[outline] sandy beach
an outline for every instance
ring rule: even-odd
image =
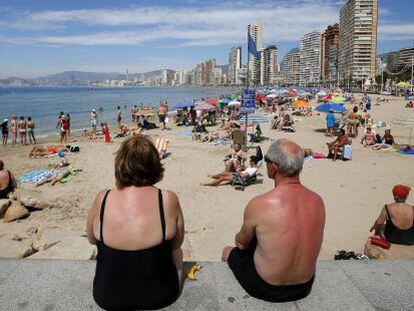
[[[245,206],[254,196],[270,190],[273,186],[272,181],[267,178],[264,165],[260,170],[263,175],[256,184],[251,185],[242,192],[225,185],[214,188],[199,186],[200,182],[208,181],[207,174],[219,172],[224,168],[223,159],[231,147],[192,141],[191,136],[177,134],[181,130],[190,131],[192,128],[178,128],[173,125],[170,131],[151,130],[146,132],[151,138],[168,137],[170,141],[169,151],[171,155],[164,159],[165,173],[164,179],[156,186],[173,190],[178,194],[185,218],[186,235],[183,247],[185,260],[219,261],[223,245],[233,244],[234,236],[240,227]],[[396,184],[414,185],[414,157],[393,152],[377,151],[362,147],[360,143],[361,135],[353,141],[353,159],[347,162],[324,159],[314,159],[305,163],[301,179],[304,185],[321,195],[325,202],[327,215],[325,233],[320,259],[332,259],[337,250],[345,249],[362,252],[370,228],[383,206],[393,200],[391,189]],[[58,207],[32,212],[29,217],[9,223],[0,222],[0,246],[12,240],[18,240],[22,243],[30,243],[40,226],[61,226],[80,236],[84,235],[87,212],[97,192],[114,186],[114,155],[123,139],[118,137],[110,144],[79,137],[73,139],[80,148],[80,152],[68,156],[71,163],[83,171],[67,184],[45,185],[39,188],[51,201],[60,203]],[[296,117],[297,130],[294,134],[269,130],[268,124],[263,124],[262,129],[267,140],[260,144],[265,152],[274,139],[287,138],[296,142],[304,148],[311,148],[316,152],[327,153],[326,143],[333,140],[319,130],[325,128],[325,113],[308,117]],[[27,156],[31,146],[0,149],[0,157],[5,163],[6,167],[18,177],[33,169],[45,169],[49,163],[56,163],[57,157],[30,160]],[[377,106],[373,105],[371,113],[375,121],[391,122],[401,116],[414,118],[414,109],[404,109],[405,101],[401,98],[390,97],[388,102]],[[410,132],[406,129],[391,127],[397,143],[407,144]],[[408,198],[408,204],[414,204],[414,195]],[[18,186],[31,189],[34,185],[24,184]]]

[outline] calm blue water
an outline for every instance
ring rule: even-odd
[[[2,122],[4,118],[11,119],[11,115],[24,116],[31,116],[36,125],[36,135],[45,135],[56,132],[55,126],[58,114],[61,110],[71,115],[71,129],[79,129],[89,126],[88,119],[92,109],[97,109],[102,106],[104,110],[103,115],[99,115],[99,122],[115,123],[116,111],[116,106],[121,105],[123,112],[123,121],[131,121],[130,110],[132,106],[142,103],[156,108],[160,102],[168,101],[170,108],[176,101],[189,101],[196,99],[218,96],[229,93],[230,89],[220,88],[109,88],[61,87],[48,88],[38,87],[21,87],[19,88],[0,88],[0,117]],[[124,109],[124,101],[127,105],[127,110]]]

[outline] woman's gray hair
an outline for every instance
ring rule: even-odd
[[[287,176],[290,177],[299,175],[302,170],[304,162],[304,152],[299,146],[292,142],[286,139],[280,139],[272,143],[265,157],[270,161],[276,164],[281,171],[283,173]],[[292,147],[288,146],[289,143]]]

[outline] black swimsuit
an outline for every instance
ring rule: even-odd
[[[385,209],[387,213],[388,217],[388,219],[386,223],[384,231],[384,235],[387,240],[388,241],[393,244],[406,245],[410,245],[408,246],[414,245],[414,221],[411,228],[406,230],[400,229],[393,224],[391,217],[388,210],[387,205],[385,205]]]
[[[109,191],[106,193],[101,205],[100,220],[100,241],[97,241],[98,252],[96,270],[93,286],[93,296],[97,304],[102,308],[108,310],[118,310],[159,309],[170,305],[178,298],[179,292],[179,283],[177,270],[173,262],[172,257],[170,242],[165,240],[165,227],[166,229],[161,190],[159,190],[159,209],[162,228],[162,243],[151,248],[134,251],[115,249],[105,245],[103,237],[103,226],[105,203]]]
[[[228,259],[228,264],[236,278],[247,293],[256,298],[271,302],[282,302],[295,301],[304,298],[310,294],[314,280],[314,276],[307,282],[302,284],[294,285],[277,286],[269,284],[262,279],[257,272],[255,265],[253,256],[257,245],[257,240],[255,237],[246,251],[242,251],[236,247],[231,252]]]
[[[10,192],[11,193],[14,189],[13,184],[10,171],[8,171],[9,179],[8,186],[7,184],[6,188],[0,190],[0,199],[7,199]]]

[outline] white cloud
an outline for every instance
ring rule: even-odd
[[[32,32],[31,36],[6,38],[0,39],[7,42],[24,44],[31,43],[67,45],[137,45],[152,41],[167,39],[175,39],[182,40],[181,45],[189,46],[194,45],[216,45],[246,42],[246,25],[262,20],[264,27],[265,41],[277,42],[284,41],[297,41],[304,33],[317,29],[321,30],[331,23],[337,22],[339,13],[334,5],[328,5],[323,1],[312,1],[302,0],[300,5],[297,1],[276,3],[268,2],[263,2],[252,5],[241,1],[237,2],[211,6],[179,8],[159,7],[148,7],[110,10],[106,9],[91,10],[47,11],[26,14],[22,17],[8,23],[8,27],[27,28],[31,30],[51,29],[50,31]],[[74,34],[72,29],[81,29],[81,33]],[[54,33],[54,28],[59,28],[59,34]]]
[[[379,35],[379,39],[382,40],[412,40],[414,37],[414,23],[408,23],[406,24],[380,24],[378,29]]]

